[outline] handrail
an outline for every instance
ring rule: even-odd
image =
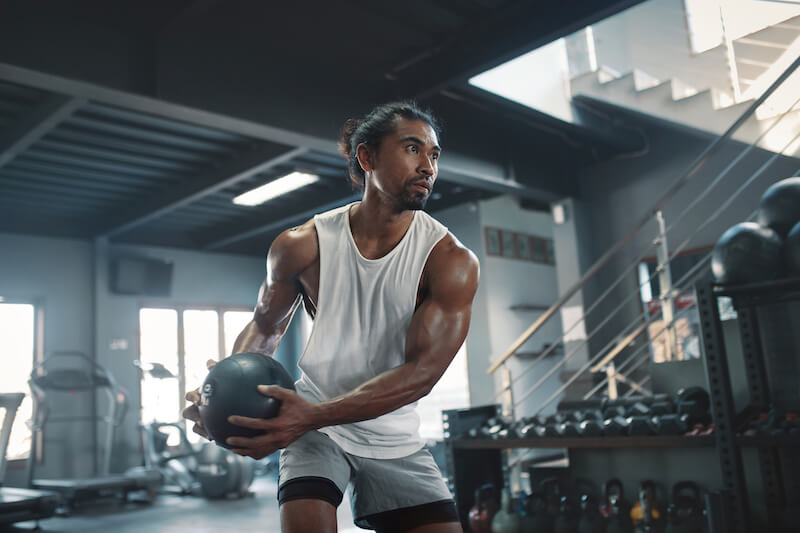
[[[667,190],[651,209],[647,211],[634,228],[601,256],[574,285],[570,288],[512,344],[502,356],[489,367],[488,373],[493,374],[504,363],[557,312],[580,290],[595,276],[600,269],[610,262],[613,257],[633,239],[670,200],[683,188],[721,147],[723,143],[730,139],[733,133],[741,127],[779,86],[800,66],[800,56],[770,85],[763,94],[750,105],[724,133],[713,141],[694,161],[689,167]]]

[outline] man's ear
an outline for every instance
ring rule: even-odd
[[[374,167],[374,153],[366,143],[362,143],[357,146],[356,151],[356,156],[360,166],[364,172],[372,171]]]

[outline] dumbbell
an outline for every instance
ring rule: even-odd
[[[615,416],[610,418],[606,418],[603,422],[603,433],[607,436],[615,436],[626,435],[627,433],[628,422],[623,416]]]
[[[689,428],[688,419],[687,415],[674,414],[668,414],[652,416],[649,420],[651,431],[657,435],[683,435]]]

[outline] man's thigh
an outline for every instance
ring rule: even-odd
[[[397,459],[371,459],[348,456],[355,471],[351,486],[351,501],[356,524],[361,527],[371,528],[381,532],[412,532],[426,533],[460,531],[456,509],[451,495],[442,478],[441,473],[429,452],[424,449],[408,457]]]
[[[329,437],[317,431],[310,431],[281,451],[280,459],[278,499],[281,506],[294,501],[303,500],[319,500],[329,503],[335,509],[341,502],[351,474],[350,466],[344,453]]]

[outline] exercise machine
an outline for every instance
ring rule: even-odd
[[[22,521],[38,520],[52,516],[55,512],[58,499],[56,494],[48,492],[22,488],[2,487],[5,478],[6,454],[11,434],[11,430],[18,409],[25,395],[21,393],[0,393],[0,407],[4,412],[0,434],[0,526]]]
[[[122,422],[127,411],[127,395],[108,371],[80,351],[55,352],[34,367],[29,382],[34,399],[33,429],[36,436],[55,423],[102,422],[105,428],[98,472],[94,477],[78,479],[38,479],[34,477],[34,449],[29,456],[27,472],[30,488],[56,492],[61,498],[60,512],[68,512],[78,504],[112,498],[128,499],[130,494],[144,495],[144,502],[152,501],[162,481],[159,471],[145,467],[135,467],[122,474],[110,474],[110,463],[115,430]],[[76,397],[88,397],[93,400],[104,395],[99,393],[105,393],[107,408],[104,414],[93,413],[86,415],[50,416],[51,408],[57,404],[63,408],[70,402],[75,403]]]
[[[240,498],[253,495],[249,488],[254,478],[256,461],[232,453],[209,442],[194,444],[189,442],[183,422],[164,422],[153,420],[141,424],[145,464],[146,468],[159,470],[164,480],[162,491],[186,495],[202,496],[210,499],[227,498]],[[167,368],[158,363],[133,362],[145,374],[154,379],[177,379]]]

